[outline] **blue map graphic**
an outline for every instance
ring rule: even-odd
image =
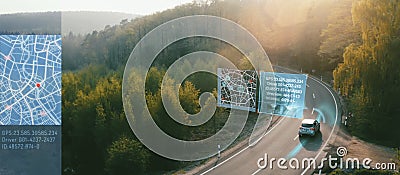
[[[62,44],[60,35],[0,35],[0,125],[61,125],[61,46]]]

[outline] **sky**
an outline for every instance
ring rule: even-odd
[[[191,2],[194,0],[0,0],[0,8],[1,6],[0,14],[16,13],[23,12],[35,12],[58,11],[104,11],[121,12],[133,14],[144,15],[148,15],[160,11],[175,7],[175,6]]]

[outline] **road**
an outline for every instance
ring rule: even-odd
[[[298,130],[301,123],[301,119],[282,118],[279,123],[269,130],[259,143],[254,146],[249,146],[244,148],[235,154],[219,161],[215,166],[206,168],[198,174],[216,175],[227,174],[286,174],[284,175],[312,174],[313,168],[301,168],[303,158],[315,158],[317,161],[316,166],[318,167],[320,161],[324,155],[323,149],[331,139],[332,141],[335,136],[337,131],[337,126],[340,122],[340,109],[339,102],[336,95],[325,84],[312,77],[308,77],[307,84],[305,104],[307,108],[304,112],[304,118],[319,118],[321,122],[321,132],[313,137],[304,136],[300,138],[298,136]],[[270,163],[273,158],[285,158],[287,161],[285,164],[289,169],[279,169],[277,161]],[[260,169],[258,165],[259,159],[265,157],[266,153],[268,156],[268,164],[266,168]],[[299,169],[290,167],[288,161],[295,157],[300,162]],[[274,67],[275,70],[291,73],[293,71],[280,67]],[[264,161],[260,161],[260,164],[263,165]]]

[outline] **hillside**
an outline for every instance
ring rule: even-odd
[[[0,15],[0,33],[3,34],[50,34],[61,34],[65,35],[72,31],[73,33],[85,35],[95,30],[102,30],[105,26],[110,25],[110,26],[118,24],[125,19],[130,20],[139,16],[137,15],[123,13],[111,12],[96,12],[81,11],[77,12],[50,12],[30,13],[26,13],[6,14]]]
[[[42,12],[40,13],[24,13],[8,14],[4,14],[0,15],[0,33],[3,34],[59,34],[61,29],[61,12]]]
[[[139,16],[139,15],[115,12],[93,12],[85,11],[75,12],[69,11],[67,12],[62,12],[61,16],[62,22],[62,34],[65,35],[71,31],[77,34],[85,34],[90,33],[95,30],[99,31],[104,29],[108,25],[112,26],[118,24],[123,20],[126,19],[129,21]]]

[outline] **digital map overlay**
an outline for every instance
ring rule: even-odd
[[[0,125],[61,125],[61,46],[62,44],[60,35],[0,35]]]
[[[252,112],[256,112],[256,102],[257,86],[257,82],[258,76],[256,71],[252,70],[244,70],[228,69],[218,68],[217,72],[218,78],[218,106],[223,107],[242,110],[247,110]]]

